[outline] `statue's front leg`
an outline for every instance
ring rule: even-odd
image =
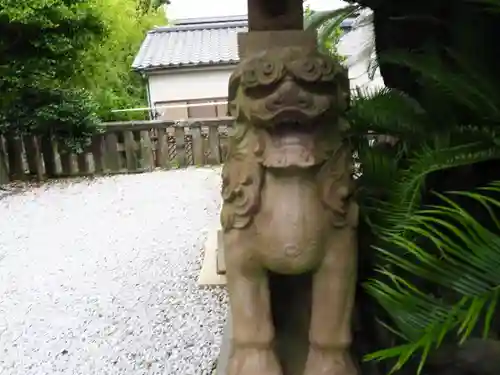
[[[312,313],[309,337],[310,341],[310,347],[304,375],[358,375],[358,370],[352,359],[349,351],[352,339],[351,328],[351,323],[355,297],[357,262],[357,237],[355,228],[349,227],[333,229],[327,245],[327,250],[322,264],[313,277]]]
[[[226,265],[227,269],[226,274],[232,320],[232,347],[228,367],[227,375],[281,375],[281,370],[275,354],[273,350],[274,328],[272,324],[268,278],[265,270],[255,257],[252,249],[253,245],[241,230],[231,230],[224,236],[224,246]]]

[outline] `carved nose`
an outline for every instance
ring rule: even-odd
[[[306,93],[305,93],[296,85],[292,82],[286,80],[277,91],[272,96],[269,101],[270,107],[275,110],[279,110],[281,108],[297,107],[298,108],[306,108],[310,106],[311,102]]]

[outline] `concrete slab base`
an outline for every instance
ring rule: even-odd
[[[217,234],[217,251],[216,249],[217,256],[216,254],[217,260],[217,273],[220,275],[225,275],[226,273],[226,269],[225,258],[223,240],[223,231],[218,229]]]
[[[227,371],[227,365],[229,360],[231,347],[232,333],[232,321],[230,312],[229,311],[226,320],[226,324],[224,330],[221,348],[220,351],[217,363],[216,372],[217,375],[226,375]]]
[[[224,262],[220,259],[218,261],[218,244],[220,236],[218,235],[219,228],[210,231],[204,246],[204,258],[198,280],[198,285],[203,286],[226,286],[226,276],[218,273],[218,263]]]

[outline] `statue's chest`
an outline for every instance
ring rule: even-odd
[[[261,259],[268,268],[276,272],[290,274],[308,271],[317,266],[324,254],[324,239],[328,229],[327,227],[326,212],[320,200],[316,184],[312,181],[290,180],[292,181],[266,181],[261,196],[261,208],[254,221],[257,236],[255,245]]]

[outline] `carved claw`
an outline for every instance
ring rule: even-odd
[[[227,375],[283,375],[281,370],[275,354],[274,353],[271,348],[241,348],[235,347],[230,359],[229,359]]]
[[[315,347],[311,347],[309,353],[304,374],[305,375],[358,375],[358,371],[348,351],[347,350],[331,349],[326,349]]]

